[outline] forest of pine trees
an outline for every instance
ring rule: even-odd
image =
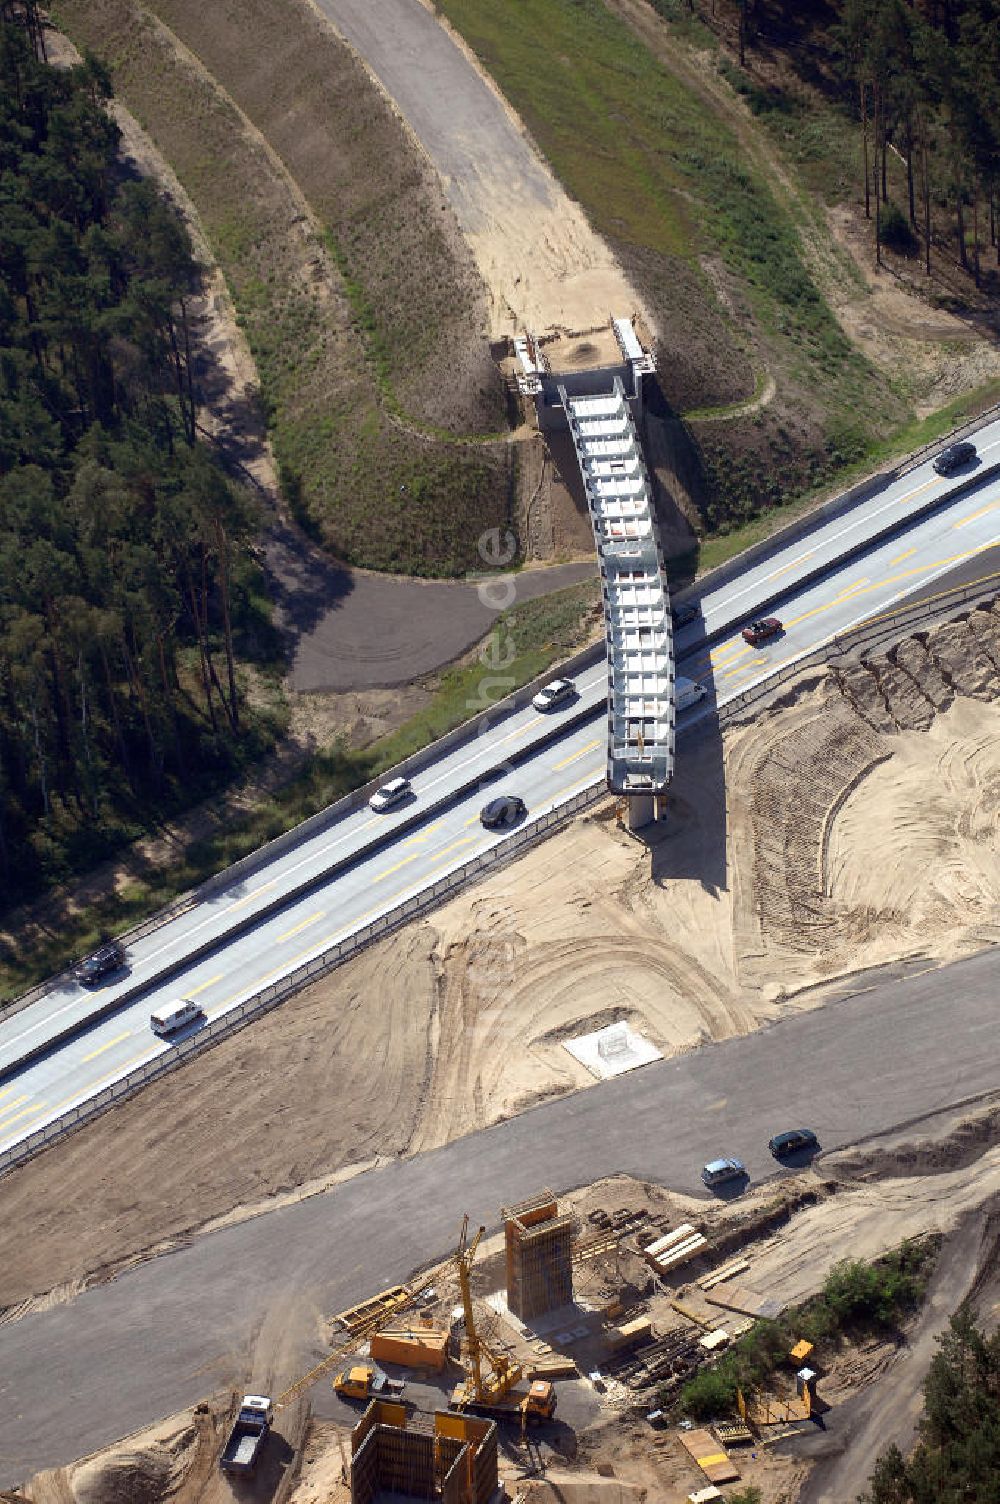
[[[13,903],[102,854],[136,827],[136,814],[209,788],[248,751],[235,647],[254,569],[248,545],[259,524],[253,507],[197,438],[186,307],[198,277],[185,227],[148,182],[125,181],[117,160],[118,130],[104,107],[111,91],[102,68],[91,60],[68,72],[47,66],[34,4],[0,5],[0,905]]]
[[[1000,267],[1000,3],[996,0],[826,0],[813,6],[786,0],[689,0],[690,8],[731,40],[743,65],[752,66],[755,54],[781,56],[814,80],[834,85],[859,125],[862,176],[858,186],[875,231],[876,257],[880,261],[883,243],[920,250],[930,273],[935,231],[935,210],[945,205],[953,223],[947,249],[980,286],[983,269],[980,249],[989,247]],[[895,151],[906,173],[906,186],[901,205],[890,199],[889,156]],[[662,10],[676,0],[653,0]]]
[[[891,1446],[878,1460],[863,1504],[962,1504],[973,1499],[979,1504],[1000,1504],[1000,1331],[988,1337],[976,1326],[967,1308],[955,1314],[931,1363],[924,1385],[924,1411],[919,1430],[919,1441],[912,1455],[905,1460],[897,1446]]]

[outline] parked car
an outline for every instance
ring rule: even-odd
[[[788,1130],[776,1135],[769,1140],[768,1148],[774,1157],[779,1158],[787,1154],[804,1150],[812,1151],[819,1148],[817,1136],[813,1130],[806,1128]]]
[[[491,829],[503,828],[514,824],[526,814],[526,805],[520,797],[508,794],[499,796],[488,802],[481,811],[480,820],[485,827]]]
[[[533,698],[532,704],[535,709],[541,712],[545,712],[556,708],[575,696],[575,687],[573,681],[563,678],[553,681],[542,688]]]
[[[977,457],[977,451],[975,445],[970,441],[959,441],[949,446],[938,455],[933,462],[933,468],[938,474],[946,475],[963,466]]]
[[[705,1165],[701,1172],[702,1179],[706,1186],[712,1187],[728,1182],[745,1178],[747,1174],[745,1165],[736,1158],[720,1158]]]
[[[687,625],[698,617],[700,610],[699,604],[692,602],[682,603],[671,609],[672,626],[677,629]]]
[[[191,999],[181,999],[152,1013],[150,1017],[150,1026],[153,1032],[161,1037],[167,1037],[182,1028],[187,1024],[203,1016],[203,1011],[200,1005]]]
[[[412,795],[411,783],[405,778],[398,777],[389,781],[374,793],[369,800],[369,807],[375,812],[384,812],[394,807]]]
[[[93,953],[80,962],[74,969],[73,974],[76,980],[84,985],[93,985],[111,973],[117,971],[125,965],[126,955],[124,948],[117,942],[108,942],[100,947]]]
[[[742,631],[743,640],[752,646],[758,645],[781,633],[783,629],[781,621],[775,617],[766,617],[751,621]]]

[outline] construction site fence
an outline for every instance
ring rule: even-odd
[[[477,855],[417,894],[365,925],[276,982],[262,989],[153,1059],[132,1070],[77,1107],[72,1108],[0,1154],[0,1178],[67,1133],[88,1122],[217,1043],[223,1041],[375,941],[390,934],[442,902],[463,887],[515,859],[534,844],[606,794],[604,780],[573,795],[566,803],[527,822],[498,846]]]

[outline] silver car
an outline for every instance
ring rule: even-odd
[[[702,1179],[706,1186],[713,1187],[730,1181],[741,1180],[747,1177],[746,1166],[736,1158],[720,1158],[705,1165],[701,1172]]]
[[[545,712],[554,709],[570,700],[575,695],[575,687],[573,681],[564,678],[552,681],[536,694],[531,702],[536,711]]]
[[[410,783],[406,778],[398,777],[389,781],[373,794],[369,801],[369,807],[376,812],[384,812],[396,806],[411,796],[413,791]]]

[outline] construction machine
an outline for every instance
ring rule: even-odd
[[[333,1377],[332,1386],[339,1397],[351,1400],[366,1400],[374,1398],[396,1399],[402,1395],[405,1385],[403,1380],[390,1379],[386,1373],[370,1361],[346,1366]]]
[[[419,1294],[434,1283],[434,1278],[429,1275],[412,1285],[400,1288],[389,1308],[373,1307],[371,1313],[353,1324],[350,1330],[327,1357],[286,1389],[273,1404],[269,1396],[245,1396],[238,1416],[220,1459],[220,1467],[225,1471],[252,1472],[256,1466],[264,1447],[273,1417],[284,1409],[321,1378],[344,1362],[345,1358],[401,1310],[416,1300]],[[385,1390],[371,1388],[371,1397],[395,1397],[401,1388],[381,1374],[386,1383]],[[345,1388],[336,1391],[350,1397],[366,1397]],[[335,1388],[344,1374],[356,1371],[345,1368],[333,1383]]]
[[[485,1230],[481,1226],[471,1244],[467,1243],[468,1219],[466,1215],[455,1260],[459,1279],[464,1318],[468,1367],[467,1377],[453,1392],[449,1408],[500,1418],[516,1418],[524,1425],[529,1420],[551,1420],[556,1408],[556,1394],[551,1382],[539,1379],[523,1384],[524,1372],[521,1364],[489,1348],[477,1329],[472,1302],[470,1272],[478,1246]],[[484,1358],[488,1366],[489,1372],[484,1372]]]

